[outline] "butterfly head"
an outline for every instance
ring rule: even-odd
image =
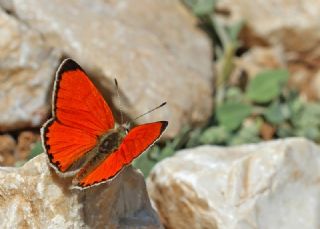
[[[126,135],[128,133],[131,127],[131,123],[128,122],[123,124],[122,123],[121,128],[124,132],[125,130]]]

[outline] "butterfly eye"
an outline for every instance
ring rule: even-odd
[[[130,128],[130,123],[125,123],[127,124],[122,125],[122,130],[125,132],[126,136],[129,132]]]

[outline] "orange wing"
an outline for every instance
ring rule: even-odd
[[[137,126],[131,130],[123,140],[118,150],[114,152],[109,156],[96,168],[89,174],[78,181],[77,188],[86,188],[91,186],[102,182],[106,182],[110,180],[119,173],[122,168],[129,164],[138,156],[148,149],[154,142],[158,140],[168,125],[168,121],[160,121],[158,122],[150,123]],[[76,178],[81,176],[83,170],[80,170]]]
[[[43,126],[41,130],[41,135],[44,148],[52,165],[60,172],[65,172],[77,161],[95,146],[97,142],[97,137],[114,127],[114,119],[110,109],[99,92],[79,65],[71,59],[66,59],[60,66],[56,74],[54,86],[52,119],[48,120]]]

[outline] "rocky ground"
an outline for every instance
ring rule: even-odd
[[[158,216],[151,206],[142,174],[130,167],[125,170],[115,179],[110,184],[106,184],[83,191],[77,190],[70,190],[71,178],[60,178],[51,167],[48,167],[46,155],[42,154],[26,163],[22,168],[0,168],[0,177],[1,181],[0,194],[0,224],[1,228],[162,228]]]

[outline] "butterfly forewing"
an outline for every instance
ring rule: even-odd
[[[79,65],[70,59],[68,59],[62,63],[57,73],[55,84],[54,101],[53,100],[54,106],[53,115],[64,125],[80,129],[89,134],[95,135],[99,135],[114,127],[114,121],[112,113],[110,109],[99,92]]]
[[[110,109],[99,92],[79,65],[69,58],[60,65],[56,75],[53,96],[53,118],[48,121],[42,128],[42,141],[47,154],[52,165],[61,172],[66,172],[77,161],[96,146],[98,137],[114,127],[114,119]]]
[[[168,123],[165,121],[160,121],[158,122],[150,123],[137,126],[132,129],[125,137],[117,150],[113,152],[103,161],[94,169],[90,171],[90,173],[86,173],[86,168],[83,168],[77,175],[75,179],[77,181],[75,186],[79,188],[86,188],[91,186],[102,182],[106,182],[112,179],[123,168],[127,165],[131,163],[135,158],[145,151],[158,139],[166,128]],[[85,172],[86,176],[82,176]]]

